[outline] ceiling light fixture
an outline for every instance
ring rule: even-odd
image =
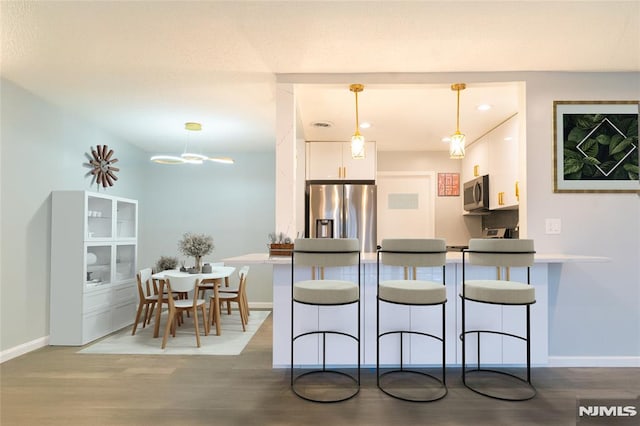
[[[184,152],[179,156],[165,155],[155,155],[151,157],[151,161],[161,164],[202,164],[205,160],[226,164],[233,164],[234,160],[228,157],[211,157],[198,153],[189,151],[189,133],[187,133],[187,139],[185,142]],[[185,129],[190,132],[195,131],[201,131],[203,126],[199,123],[193,122],[187,122],[185,125]]]
[[[187,133],[187,138],[185,142],[184,152],[181,154],[181,158],[183,159],[185,163],[194,164],[202,164],[208,157],[201,154],[189,151],[189,137],[190,133]],[[201,131],[202,127],[200,123],[192,122],[186,122],[184,128],[190,132],[197,131]]]
[[[358,93],[363,91],[365,85],[359,84],[351,84],[350,89],[355,95],[355,117],[356,119],[355,132],[351,139],[351,154],[353,159],[365,159],[365,141],[364,137],[360,134],[359,129],[358,102]]]
[[[464,158],[465,154],[465,135],[460,132],[459,127],[460,105],[460,91],[465,89],[466,87],[465,83],[457,83],[451,85],[451,90],[457,91],[457,98],[456,131],[451,137],[450,145],[449,150],[451,159],[460,159]]]

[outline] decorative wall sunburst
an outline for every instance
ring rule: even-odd
[[[113,149],[109,149],[107,145],[97,145],[95,149],[91,148],[91,155],[86,154],[89,161],[86,166],[93,168],[87,175],[93,175],[92,185],[96,183],[104,188],[112,186],[117,179],[115,172],[119,172],[119,168],[112,166],[119,160],[117,158],[113,158],[114,151]]]

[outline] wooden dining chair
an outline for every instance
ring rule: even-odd
[[[248,267],[243,267],[240,272],[240,280],[237,293],[223,293],[217,288],[214,289],[214,295],[210,297],[209,318],[208,326],[215,324],[218,336],[220,333],[220,311],[222,306],[226,303],[234,302],[238,304],[238,309],[242,325],[243,331],[246,331],[246,325],[248,322],[248,314],[245,309],[246,301],[246,296],[245,291]]]
[[[169,331],[175,338],[176,324],[182,312],[193,313],[193,318],[197,347],[200,347],[200,339],[198,321],[198,310],[201,311],[205,335],[208,335],[209,329],[208,325],[205,305],[206,301],[197,297],[199,293],[199,279],[193,276],[185,275],[171,275],[167,274],[165,277],[165,286],[169,295],[168,302],[169,312],[162,343],[162,350],[166,347]],[[183,294],[191,292],[193,290],[193,298],[179,298],[178,294]]]
[[[235,287],[219,287],[219,293],[228,293],[238,295],[240,291],[239,286]],[[246,285],[245,283],[244,292],[240,296],[243,303],[244,308],[246,315],[246,317],[250,316],[250,311],[246,294]],[[238,272],[239,279],[239,283],[244,274],[245,280],[249,271],[249,266],[244,265]],[[230,301],[224,296],[227,306],[227,312],[230,316]],[[222,306],[222,300],[221,303]]]
[[[158,301],[158,292],[156,284],[152,279],[152,268],[146,268],[141,270],[136,274],[137,282],[138,296],[139,302],[133,326],[132,335],[135,335],[143,309],[144,311],[144,317],[142,323],[142,328],[149,324]]]

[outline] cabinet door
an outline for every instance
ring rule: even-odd
[[[351,150],[350,143],[343,143],[342,146],[343,176],[344,179],[357,180],[375,180],[376,174],[376,142],[365,142],[365,159],[353,159],[351,156]]]
[[[136,244],[117,244],[115,248],[116,252],[115,275],[114,279],[116,283],[134,280],[136,272]]]
[[[124,239],[135,239],[137,236],[137,203],[133,201],[118,200],[116,206],[116,221],[115,225],[116,227],[116,238],[121,240]]]
[[[113,238],[113,200],[109,198],[86,194],[86,208],[85,210],[86,224],[85,228],[87,233],[84,240],[104,240]]]
[[[307,145],[306,161],[307,167],[307,180],[334,180],[342,178],[342,144],[333,142],[309,142]]]
[[[515,116],[496,129],[490,135],[490,153],[489,157],[490,177],[490,209],[499,209],[512,208],[518,205],[518,199],[516,187],[516,182],[518,181],[519,149],[519,135],[518,116]]]
[[[465,158],[463,160],[463,165],[461,173],[461,183],[466,182],[476,177],[489,174],[489,162],[488,143],[484,138],[477,141],[466,150]]]
[[[85,272],[84,276],[85,282],[85,289],[89,289],[104,286],[111,283],[112,260],[113,256],[113,244],[87,243],[85,246]]]

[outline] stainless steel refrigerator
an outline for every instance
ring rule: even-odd
[[[376,186],[372,184],[349,184],[308,184],[306,193],[307,197],[306,209],[307,213],[306,236],[312,238],[359,238],[362,252],[375,252],[377,243],[376,227],[377,215]]]

